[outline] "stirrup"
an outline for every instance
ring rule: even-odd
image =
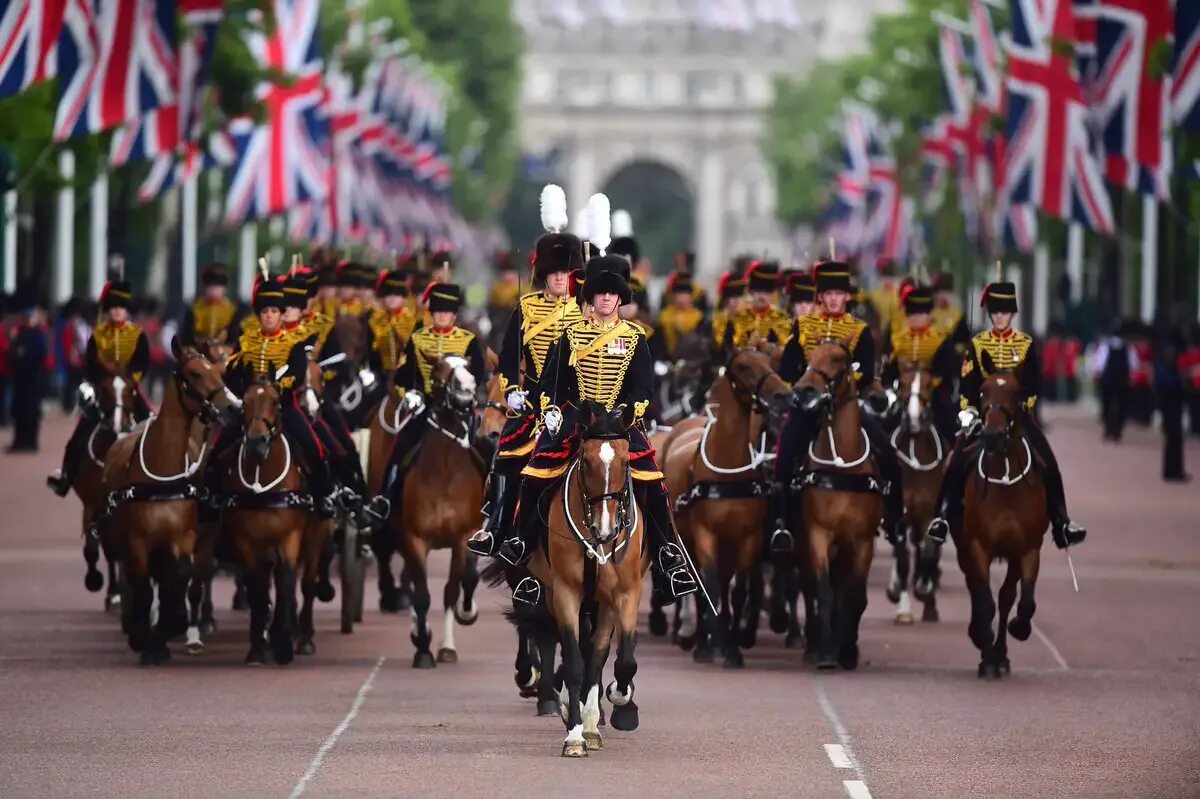
[[[344,510],[352,513],[357,511],[363,507],[363,497],[353,490],[343,485],[338,493],[338,499],[339,503]]]
[[[496,554],[496,539],[490,530],[484,528],[475,532],[467,541],[467,547],[469,551],[481,556],[491,557]]]
[[[539,605],[541,599],[542,588],[540,583],[537,579],[530,576],[525,576],[517,585],[513,590],[512,598],[514,603],[519,602],[533,606]]]
[[[939,544],[944,544],[950,532],[950,526],[947,520],[940,516],[933,519],[930,523],[926,532],[927,537]]]
[[[1066,549],[1081,543],[1086,539],[1087,533],[1086,529],[1069,521],[1053,526],[1053,536],[1056,546],[1061,549]]]
[[[668,575],[680,569],[686,569],[686,561],[682,553],[677,545],[672,543],[667,543],[662,545],[657,556],[658,566],[664,575]]]
[[[322,497],[314,497],[314,513],[320,518],[326,519],[335,517],[337,513],[337,506],[335,500],[335,495],[329,495]]]
[[[794,551],[794,539],[792,533],[781,525],[772,532],[769,543],[769,549],[771,553],[778,554],[787,554]]]
[[[685,567],[682,567],[673,571],[668,575],[670,592],[675,599],[681,598],[698,590],[698,585],[695,579]]]
[[[391,501],[386,497],[381,495],[374,498],[369,504],[364,507],[364,512],[369,518],[378,523],[385,523],[391,514]]]
[[[518,536],[514,536],[505,540],[500,546],[498,552],[500,558],[511,565],[516,566],[521,565],[529,559],[530,555],[529,547],[523,539]]]

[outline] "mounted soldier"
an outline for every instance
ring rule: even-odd
[[[744,270],[734,268],[722,274],[718,281],[717,288],[717,300],[718,304],[711,321],[712,331],[712,337],[715,349],[719,351],[723,349],[727,331],[730,327],[730,322],[739,312],[742,299],[745,289],[745,282],[743,278]]]
[[[369,319],[369,334],[368,361],[371,372],[382,378],[393,374],[400,367],[403,354],[418,320],[409,303],[409,280],[407,275],[398,269],[381,273],[376,286],[376,293],[379,299],[379,306],[372,313]]]
[[[499,380],[509,414],[501,434],[490,479],[486,501],[489,507],[486,525],[468,541],[468,548],[480,555],[494,556],[511,527],[523,470],[534,447],[537,430],[537,406],[543,370],[552,347],[556,345],[565,329],[584,319],[580,307],[574,300],[571,274],[583,267],[582,244],[577,237],[564,231],[568,221],[565,195],[560,187],[550,184],[543,189],[541,197],[541,218],[545,233],[536,241],[532,261],[535,281],[543,288],[521,297],[508,322],[499,357]]]
[[[240,329],[240,323],[246,315],[240,304],[227,297],[228,273],[224,264],[211,263],[202,270],[200,278],[204,293],[186,309],[179,336],[184,343],[194,345],[221,338],[223,332],[226,341],[232,342],[237,339]]]
[[[956,302],[954,294],[954,275],[948,272],[942,272],[934,277],[932,286],[934,294],[934,307],[932,317],[933,325],[944,332],[952,343],[960,358],[966,354],[971,342],[971,334],[962,309]]]
[[[335,513],[334,499],[336,490],[326,450],[301,406],[301,395],[308,373],[307,337],[302,326],[289,331],[285,328],[284,315],[291,295],[293,312],[298,316],[303,303],[295,304],[306,295],[303,287],[297,294],[295,284],[271,278],[264,264],[262,277],[257,282],[253,293],[252,304],[256,317],[254,324],[246,326],[226,369],[226,385],[240,397],[256,379],[264,379],[277,383],[281,398],[281,415],[283,434],[289,442],[300,450],[304,476],[314,502],[314,511],[320,518],[331,518]],[[205,484],[213,498],[219,496],[221,489],[221,458],[242,436],[241,419],[222,428],[206,465]],[[285,294],[285,285],[293,290]],[[286,366],[281,377],[276,374]]]
[[[101,379],[105,365],[123,369],[134,382],[132,414],[137,423],[150,417],[151,411],[140,390],[140,381],[150,363],[149,341],[139,326],[130,321],[129,314],[133,298],[129,283],[118,276],[107,282],[100,296],[101,319],[88,342],[85,358],[85,378],[78,390],[84,410],[66,446],[61,469],[46,480],[58,496],[65,496],[69,491],[85,452],[86,442],[99,421],[95,412],[96,400],[94,385]]]
[[[814,282],[810,273],[806,270],[797,270],[788,275],[785,284],[785,292],[788,312],[794,321],[808,316],[814,312],[816,305],[816,291]]]
[[[669,276],[667,282],[667,291],[651,345],[651,349],[657,363],[674,361],[678,356],[677,349],[680,339],[701,330],[705,323],[705,311],[696,302],[696,287],[693,282],[691,275],[685,272],[676,271]]]
[[[432,325],[414,330],[408,341],[394,377],[395,392],[402,399],[405,410],[389,461],[381,494],[372,500],[365,512],[379,521],[386,521],[398,506],[402,496],[405,475],[429,426],[426,422],[427,409],[425,398],[434,392],[433,367],[438,360],[450,356],[461,357],[478,385],[486,383],[486,366],[482,347],[474,333],[456,325],[458,312],[463,300],[461,288],[454,283],[429,283],[422,301],[430,310]],[[489,453],[480,452],[485,464],[490,460]]]
[[[1020,416],[1021,428],[1030,446],[1042,464],[1048,514],[1055,544],[1062,549],[1081,543],[1086,538],[1087,530],[1072,523],[1068,515],[1061,473],[1055,456],[1043,432],[1031,413],[1039,395],[1041,378],[1036,343],[1031,336],[1012,327],[1013,316],[1018,312],[1015,283],[998,280],[985,287],[981,301],[990,318],[991,328],[974,336],[961,366],[961,410],[959,414],[959,440],[952,454],[939,499],[939,515],[930,524],[927,535],[936,541],[943,544],[953,525],[961,524],[964,488],[968,471],[978,453],[976,448],[971,446],[980,435],[980,390],[984,380],[996,371],[1012,372],[1020,384]]]
[[[788,383],[794,383],[809,369],[808,357],[814,348],[826,341],[840,341],[849,352],[859,396],[865,396],[868,413],[863,415],[862,424],[881,475],[889,485],[884,504],[884,530],[888,541],[893,544],[903,541],[904,528],[900,470],[898,461],[878,417],[887,407],[887,398],[875,380],[876,346],[868,324],[845,311],[852,287],[848,263],[828,260],[814,266],[816,296],[823,309],[795,321],[783,353],[780,374]],[[794,406],[783,423],[775,466],[775,484],[772,490],[774,529],[771,533],[770,548],[776,552],[792,551],[794,544],[791,532],[787,529],[789,489],[798,457],[807,451],[817,430],[818,413],[821,409]]]
[[[695,253],[691,251],[683,251],[676,254],[675,261],[675,268],[667,275],[666,288],[660,298],[659,309],[666,309],[674,303],[674,295],[679,284],[675,281],[684,280],[689,285],[692,299],[691,305],[706,316],[711,308],[707,293],[701,285],[695,281]]]
[[[587,318],[566,328],[545,363],[539,405],[544,426],[523,477],[518,534],[504,541],[498,554],[513,565],[526,563],[546,533],[542,498],[566,471],[578,453],[580,438],[577,426],[584,403],[595,403],[611,413],[616,408],[625,408],[634,423],[629,426],[629,473],[637,504],[645,514],[656,593],[667,605],[698,588],[679,547],[661,473],[650,444],[637,422],[641,420],[655,391],[652,358],[645,336],[637,326],[619,318],[618,309],[634,300],[629,286],[630,264],[625,257],[603,254],[608,243],[608,199],[596,194],[588,204],[592,220],[592,243],[602,253],[590,259],[585,267],[582,297],[591,308]],[[515,602],[538,604],[542,586],[532,576],[519,583],[512,596]]]
[[[755,338],[782,345],[787,340],[791,323],[790,317],[778,307],[776,299],[779,285],[779,268],[777,262],[755,261],[748,266],[744,277],[748,297],[727,328],[723,348],[725,352],[729,353],[751,344]]]
[[[939,432],[947,439],[953,435],[953,410],[950,404],[950,398],[960,361],[947,331],[936,326],[931,319],[934,303],[933,292],[929,287],[918,284],[901,288],[899,299],[906,323],[896,332],[890,332],[884,339],[881,382],[887,388],[893,388],[900,375],[902,364],[906,362],[931,373],[934,402],[934,420]]]

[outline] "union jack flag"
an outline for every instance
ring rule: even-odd
[[[974,43],[971,53],[971,63],[976,81],[976,101],[993,114],[1001,114],[1003,109],[1004,93],[1003,73],[1000,58],[1000,47],[996,35],[990,11],[982,0],[972,0],[969,21]]]
[[[60,95],[54,128],[54,138],[59,141],[78,135],[100,132],[122,124],[153,109],[173,103],[176,99],[175,0],[67,0],[62,33],[58,45],[58,72]]]
[[[329,135],[328,118],[321,112],[326,93],[317,46],[318,0],[273,0],[275,27],[269,36],[255,32],[246,38],[250,50],[261,65],[289,76],[289,83],[263,83],[256,92],[267,108],[266,123],[256,126],[239,119],[229,130],[234,137],[239,155],[231,178],[226,210],[227,222],[237,223],[252,217],[267,217],[295,207],[304,202],[323,200],[328,192],[328,156],[324,149]]]
[[[940,208],[944,200],[945,174],[954,162],[953,143],[948,131],[950,121],[947,114],[938,116],[934,121],[922,131],[921,154],[922,158],[921,181],[921,190],[922,206],[925,211],[932,212]]]
[[[143,203],[157,199],[173,187],[208,169],[233,165],[236,154],[236,146],[231,136],[225,130],[211,133],[205,142],[187,142],[181,151],[159,155],[153,159],[150,171],[138,190],[138,200]]]
[[[1089,93],[1091,109],[1100,130],[1106,177],[1115,185],[1164,198],[1170,194],[1169,180],[1172,167],[1170,120],[1170,77],[1153,75],[1152,59],[1155,48],[1167,44],[1173,33],[1172,0],[1102,0],[1086,7],[1094,22],[1095,52],[1091,89]]]
[[[1008,99],[1005,166],[1010,206],[1031,203],[1056,218],[1081,222],[1100,232],[1109,233],[1114,228],[1112,211],[1099,168],[1089,149],[1086,111],[1080,86],[1072,68],[1072,57],[1055,49],[1055,42],[1074,41],[1074,19],[1070,0],[1012,0],[1012,38],[1008,69]]]
[[[0,97],[18,93],[32,85],[53,76],[55,72],[53,52],[62,28],[66,0],[17,0],[17,2],[7,2],[0,16]]]
[[[1200,3],[1184,1],[1178,3],[1175,22],[1175,51],[1174,84],[1171,96],[1171,103],[1174,119],[1185,131],[1200,132]]]

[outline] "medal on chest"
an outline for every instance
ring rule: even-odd
[[[622,337],[618,337],[609,342],[606,350],[607,354],[622,356],[626,354],[628,350],[627,340]]]

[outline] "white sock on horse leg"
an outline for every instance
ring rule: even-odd
[[[442,649],[456,650],[454,637],[455,625],[454,608],[446,608],[444,611],[444,623]]]
[[[585,701],[582,707],[582,713],[583,729],[588,732],[598,733],[599,711],[599,685],[593,685],[589,690]]]

